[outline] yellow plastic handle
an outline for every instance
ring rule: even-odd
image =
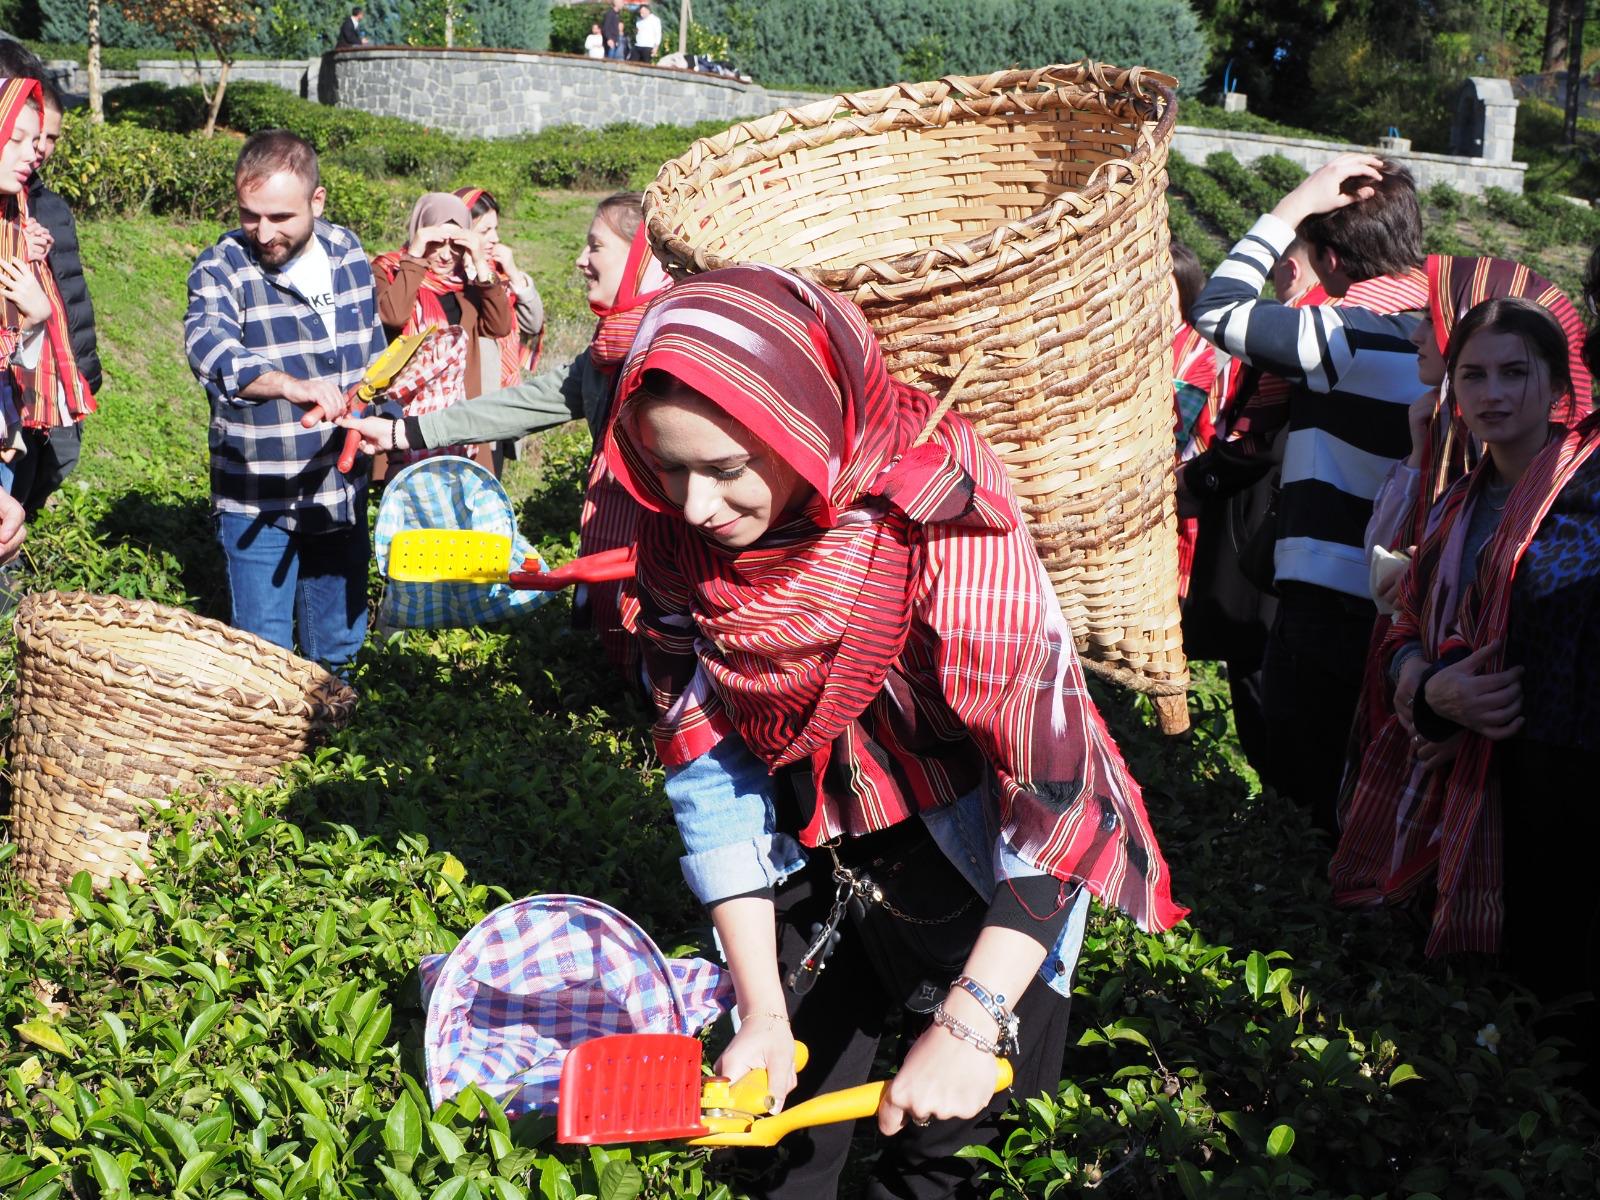
[[[713,1146],[774,1146],[781,1138],[798,1129],[862,1118],[876,1113],[888,1081],[876,1081],[815,1097],[775,1115],[754,1120],[747,1131],[735,1130],[720,1131],[691,1140],[691,1144]],[[1013,1074],[1010,1062],[997,1058],[995,1093],[1011,1086]]]

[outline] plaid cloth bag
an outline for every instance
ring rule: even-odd
[[[704,959],[668,960],[645,932],[625,914],[600,902],[576,895],[547,894],[504,905],[472,928],[449,954],[425,957],[419,966],[425,1020],[424,1045],[426,1083],[435,1106],[473,1084],[500,1100],[509,1116],[555,1105],[562,1062],[571,1048],[591,1038],[618,1033],[695,1033],[718,1017],[732,1002],[731,977]]]
[[[399,531],[413,529],[460,529],[501,533],[512,537],[512,552],[506,568],[519,570],[529,557],[543,565],[531,543],[519,534],[510,500],[493,473],[473,460],[457,456],[430,457],[405,468],[386,483],[379,509],[374,539],[375,554],[381,572],[387,577],[389,543]],[[409,628],[467,628],[493,623],[534,610],[548,601],[553,593],[514,589],[506,584],[386,582],[378,614],[379,631]]]

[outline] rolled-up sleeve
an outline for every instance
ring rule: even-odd
[[[685,849],[680,864],[689,888],[703,905],[771,888],[805,865],[804,851],[792,836],[778,831],[772,797],[773,780],[767,769],[735,734],[723,738],[713,749],[678,768],[668,768],[666,790]]]

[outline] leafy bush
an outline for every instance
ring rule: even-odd
[[[1196,216],[1217,230],[1230,245],[1244,235],[1253,223],[1256,214],[1246,212],[1211,175],[1195,166],[1176,151],[1169,155],[1168,166],[1170,185],[1188,200]]]
[[[704,0],[695,6],[694,20],[726,38],[734,61],[760,81],[844,90],[885,85],[901,80],[926,80],[950,73],[975,74],[1011,67],[1074,61],[1087,56],[1124,66],[1145,65],[1177,74],[1187,92],[1200,85],[1209,51],[1196,14],[1185,0],[1130,0],[1111,6],[1092,0],[995,0],[979,5],[960,0],[887,0],[865,6],[848,0],[797,0],[785,5],[756,5],[744,0]]]
[[[339,26],[353,7],[351,0],[272,0],[265,4],[253,35],[239,47],[248,54],[290,58],[309,57],[333,48]],[[543,50],[547,44],[549,28],[548,0],[460,0],[465,27],[473,31],[476,45]],[[401,43],[405,30],[429,19],[440,7],[439,0],[388,0],[368,5],[367,30],[375,43]],[[116,4],[108,1],[101,4],[102,46],[172,52],[161,34],[126,18]],[[83,0],[38,0],[42,14],[40,37],[48,41],[80,46],[86,37]]]
[[[1312,131],[1281,123],[1251,112],[1229,112],[1219,107],[1187,98],[1180,106],[1177,118],[1179,123],[1198,127],[1236,132],[1256,133],[1294,138],[1316,139],[1320,136]]]
[[[598,24],[610,7],[609,3],[590,2],[557,5],[550,12],[549,50],[574,54],[585,54],[584,43],[594,24]],[[624,25],[631,30],[634,13],[625,9],[623,15]]]
[[[1252,169],[1271,187],[1281,196],[1290,191],[1305,179],[1307,173],[1303,167],[1282,155],[1269,155],[1256,160],[1252,165]]]
[[[1207,156],[1206,170],[1246,212],[1260,213],[1270,211],[1282,197],[1282,193],[1255,173],[1244,167],[1233,155],[1226,152],[1217,152]]]

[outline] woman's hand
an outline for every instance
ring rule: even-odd
[[[878,1127],[885,1136],[892,1136],[904,1128],[906,1121],[923,1125],[934,1119],[959,1119],[972,1117],[987,1107],[996,1090],[997,1058],[961,1039],[942,1026],[932,1023],[912,1046],[896,1076],[890,1081],[878,1110]],[[959,1019],[985,1032],[994,1023],[976,1003],[960,1010]],[[955,1011],[957,1003],[953,994],[946,1005]]]
[[[489,248],[482,234],[469,230],[457,229],[452,242],[463,254],[463,275],[468,280],[483,284],[494,283],[493,266]]]
[[[1498,741],[1513,737],[1523,727],[1521,678],[1524,670],[1520,665],[1485,675],[1479,671],[1502,644],[1496,640],[1435,673],[1426,683],[1425,699],[1434,712],[1491,740]]]
[[[42,262],[46,260],[50,251],[53,247],[53,236],[43,224],[35,218],[30,216],[23,222],[23,234],[27,247],[27,257],[30,262]]]
[[[1416,736],[1413,713],[1413,707],[1416,690],[1422,677],[1429,665],[1420,654],[1414,654],[1403,663],[1396,685],[1393,698],[1394,711],[1403,729],[1415,742]]]
[[[405,432],[404,423],[385,417],[363,417],[345,416],[336,422],[341,428],[356,430],[360,436],[359,450],[369,455],[410,448]]]
[[[0,564],[8,563],[19,553],[26,536],[24,507],[7,492],[0,491]]]
[[[1427,772],[1439,771],[1452,763],[1459,754],[1465,734],[1459,733],[1443,742],[1433,742],[1420,738],[1420,743],[1415,750],[1415,756],[1420,766]]]
[[[774,1112],[781,1111],[786,1098],[796,1085],[795,1042],[789,1022],[775,1014],[755,1013],[743,1020],[738,1031],[723,1052],[717,1063],[717,1072],[735,1082],[752,1070],[763,1069],[767,1072],[769,1093],[774,1099]]]
[[[425,259],[429,257],[442,245],[455,242],[457,236],[463,232],[460,227],[453,224],[442,224],[419,228],[408,246],[408,252],[413,258]]]
[[[22,317],[22,328],[29,329],[45,322],[50,317],[50,303],[42,285],[32,269],[22,259],[0,260],[0,293],[16,305]]]
[[[531,277],[517,266],[512,249],[507,243],[497,242],[487,248],[492,265],[510,281],[513,291],[519,294],[529,291],[532,285]]]
[[[1435,388],[1425,392],[1408,407],[1408,421],[1412,449],[1406,465],[1414,469],[1420,469],[1430,439],[1429,433],[1434,415],[1438,408],[1440,397],[1439,390]]]

